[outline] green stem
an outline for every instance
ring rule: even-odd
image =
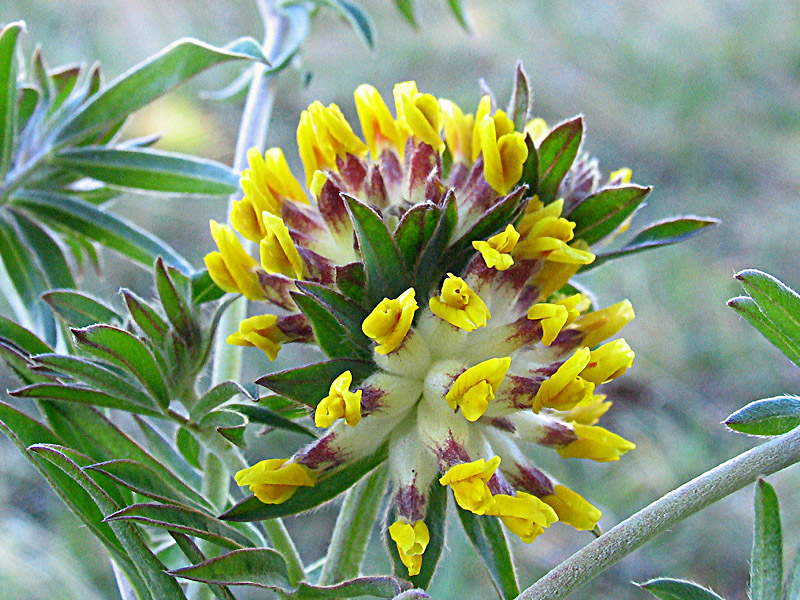
[[[800,427],[793,431],[765,443],[742,454],[703,474],[664,496],[616,526],[567,559],[518,596],[516,600],[554,600],[566,597],[570,592],[585,584],[657,535],[673,527],[678,523],[704,508],[756,481],[758,477],[770,475],[800,461]]]
[[[319,581],[319,585],[331,585],[356,578],[359,574],[360,569],[375,520],[383,497],[388,478],[388,468],[378,468],[371,474],[364,478],[347,493],[339,513],[330,544],[329,549]]]

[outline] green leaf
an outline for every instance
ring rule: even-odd
[[[99,300],[85,293],[71,290],[53,290],[43,294],[42,298],[65,323],[71,327],[86,327],[99,323],[122,323],[122,317]]]
[[[7,24],[0,32],[0,181],[4,179],[10,165],[13,145],[17,106],[17,87],[15,50],[18,34],[26,29],[23,21]]]
[[[623,256],[632,254],[659,247],[677,243],[688,239],[710,227],[717,225],[721,221],[711,218],[689,217],[668,218],[651,224],[636,235],[633,239],[620,249],[599,253],[593,263],[582,267],[582,272],[598,266],[610,260]]]
[[[778,498],[772,486],[760,478],[756,484],[755,505],[755,521],[750,573],[750,600],[774,600],[782,597],[783,568],[783,546],[780,515]]]
[[[207,270],[200,270],[193,273],[191,277],[192,299],[192,304],[197,305],[216,300],[224,296],[226,292],[217,286],[211,277]]]
[[[292,587],[288,579],[288,570],[284,559],[277,551],[265,548],[235,550],[220,557],[210,559],[200,564],[169,571],[170,576],[223,585],[247,585],[271,589],[290,591]]]
[[[182,533],[170,531],[170,536],[175,540],[176,544],[181,550],[189,561],[193,564],[198,564],[205,561],[206,558],[195,543],[189,537]],[[209,585],[212,592],[219,600],[237,600],[226,586]]]
[[[521,62],[517,62],[515,76],[514,85],[508,107],[507,114],[514,123],[516,131],[523,131],[528,121],[532,103],[532,98],[530,88],[529,81]],[[458,5],[457,0],[451,0],[451,8],[454,4]]]
[[[188,262],[165,243],[146,231],[120,217],[111,214],[77,197],[38,190],[17,190],[12,200],[13,205],[23,208],[55,229],[74,233],[100,243],[150,268],[156,257],[161,256],[171,265],[187,273],[192,270]]]
[[[556,126],[541,143],[538,150],[538,187],[535,191],[544,205],[556,200],[556,195],[561,182],[569,170],[576,157],[582,141],[583,131],[582,118],[579,116]]]
[[[106,127],[127,116],[205,69],[224,62],[243,59],[267,62],[257,42],[249,38],[241,38],[222,48],[217,48],[193,39],[179,40],[121,75],[93,96],[74,113],[57,134],[55,141],[61,147],[75,139],[85,138],[94,133],[99,133]]]
[[[326,473],[319,478],[313,487],[299,487],[288,500],[280,504],[263,504],[254,495],[240,502],[223,514],[219,519],[235,521],[253,521],[285,516],[295,514],[306,511],[326,502],[348,489],[361,478],[384,461],[388,454],[388,444],[384,444],[374,453],[334,471]]]
[[[752,402],[732,414],[724,421],[725,425],[737,432],[758,436],[777,436],[788,432],[800,425],[800,398],[792,396],[778,396]]]
[[[199,424],[206,427],[213,427],[221,435],[234,444],[242,448],[246,448],[244,437],[246,426],[249,421],[245,415],[224,408],[207,413],[200,421]]]
[[[156,287],[163,307],[167,317],[181,337],[187,341],[191,341],[194,337],[199,335],[191,316],[191,310],[186,297],[178,289],[174,280],[182,275],[173,268],[171,274],[169,268],[165,266],[163,261],[160,257],[156,260],[155,271]]]
[[[400,252],[392,236],[383,220],[373,209],[350,196],[343,195],[351,217],[365,269],[367,299],[373,307],[385,298],[396,298],[412,286]]]
[[[122,287],[120,291],[133,321],[137,324],[145,336],[155,342],[159,342],[163,340],[169,331],[169,326],[153,307],[148,304],[132,292]]]
[[[268,408],[251,404],[230,404],[225,407],[231,410],[234,410],[248,417],[250,422],[262,424],[275,429],[279,429],[296,433],[315,439],[317,436],[313,431],[291,420]]]
[[[102,365],[79,357],[55,354],[44,354],[31,357],[36,364],[37,371],[43,367],[47,370],[53,371],[61,378],[62,373],[82,383],[117,397],[129,400],[135,404],[155,409],[154,403],[149,396],[125,377],[114,371]]]
[[[161,415],[151,404],[141,404],[128,398],[121,397],[80,385],[76,385],[57,383],[36,383],[8,393],[14,397],[66,401],[101,407],[112,408],[132,413],[154,416]]]
[[[230,525],[216,518],[194,509],[174,505],[146,504],[135,504],[105,517],[107,521],[131,521],[154,527],[180,532],[207,540],[225,548],[234,550],[253,546],[253,542]]]
[[[602,189],[588,197],[569,215],[569,220],[576,223],[574,234],[576,239],[581,239],[591,245],[599,241],[613,232],[639,207],[652,188],[633,185]]]
[[[297,286],[303,293],[314,297],[343,325],[356,345],[367,347],[371,348],[371,340],[364,335],[361,329],[363,321],[369,314],[364,308],[351,300],[325,286],[311,282],[297,282]]]
[[[207,391],[197,402],[191,409],[190,413],[191,419],[198,419],[240,393],[247,398],[251,397],[240,385],[232,381],[227,381],[218,384]]]
[[[228,167],[218,162],[165,151],[150,149],[123,149],[90,146],[64,149],[54,155],[53,164],[62,168],[72,170],[83,176],[122,188],[187,195],[229,195],[238,189],[238,176]]]
[[[13,321],[5,317],[0,315],[0,338],[8,340],[31,356],[32,355],[52,352],[53,348],[43,341],[32,332]]]
[[[119,366],[132,374],[147,388],[161,407],[165,409],[170,405],[170,393],[163,374],[154,356],[148,348],[139,338],[124,330],[105,325],[95,325],[81,329],[73,329],[72,331],[81,348],[92,354]]]
[[[135,564],[151,593],[160,600],[186,600],[176,581],[166,574],[163,565],[147,546],[137,531],[127,523],[111,523],[110,527],[118,537],[123,547]],[[91,497],[103,514],[111,514],[118,508],[107,494],[71,460],[67,457],[59,446],[38,444],[30,447],[30,451],[52,463],[78,483]]]
[[[478,516],[457,506],[457,513],[467,535],[473,544],[488,570],[494,585],[501,597],[505,599],[517,598],[519,591],[509,549],[498,518],[486,515]]]
[[[336,285],[344,296],[352,300],[361,306],[367,306],[365,287],[366,285],[366,278],[364,266],[361,262],[355,262],[342,266],[336,266]]]
[[[22,133],[29,123],[31,117],[39,104],[40,98],[40,94],[37,89],[29,86],[22,86],[19,91],[17,103],[17,131]]]
[[[182,456],[194,467],[200,469],[201,467],[200,455],[202,449],[200,444],[192,434],[185,428],[179,427],[176,433],[176,445]]]
[[[297,591],[289,596],[292,600],[322,600],[352,598],[360,598],[365,596],[397,600],[402,600],[404,591],[408,591],[409,585],[406,581],[394,577],[384,576],[365,576],[330,586],[314,586],[301,582]],[[425,594],[422,598],[428,598]]]
[[[213,510],[212,506],[200,495],[183,484],[177,485],[172,485],[179,481],[177,477],[167,480],[159,473],[153,469],[137,461],[126,459],[120,459],[87,465],[85,469],[101,472],[109,476],[119,484],[139,494],[165,503],[182,505],[189,504],[195,508],[206,510]]]
[[[404,259],[408,269],[414,269],[423,248],[433,234],[442,212],[440,208],[433,203],[427,202],[413,207],[403,215],[394,235],[396,243]]]
[[[395,0],[396,5],[401,14],[412,27],[417,28],[418,26],[414,14],[413,0]]]
[[[46,280],[48,288],[75,288],[75,282],[68,262],[61,247],[50,234],[38,224],[22,213],[10,210],[9,214],[13,217],[17,227],[22,234],[25,245],[33,250],[34,254],[39,257],[39,263]]]
[[[163,462],[166,467],[176,473],[180,479],[190,487],[200,489],[201,479],[199,475],[175,448],[173,444],[164,437],[164,435],[143,418],[133,416],[147,442],[148,448],[155,458]]]
[[[358,33],[366,45],[370,50],[374,50],[375,35],[374,26],[368,14],[355,4],[347,0],[317,0],[340,13],[348,22],[353,29]]]
[[[447,0],[451,11],[463,29],[469,33],[471,30],[464,7],[463,0]]]
[[[754,299],[745,296],[731,299],[727,304],[742,316],[769,341],[779,349],[782,353],[800,367],[800,344],[797,340],[789,338],[784,331],[778,328],[759,308]]]
[[[431,287],[438,284],[448,269],[453,269],[459,272],[462,266],[459,261],[460,249],[458,241],[448,250],[449,244],[457,226],[458,216],[455,194],[451,191],[445,198],[443,207],[438,216],[435,229],[425,243],[415,264],[413,274],[416,287],[423,295],[427,295]]]
[[[261,377],[256,383],[280,395],[314,408],[328,394],[331,383],[345,371],[350,370],[353,375],[353,385],[357,385],[374,372],[375,368],[374,364],[366,361],[347,359],[335,359],[328,361],[273,373]]]
[[[272,61],[272,66],[266,72],[276,73],[287,67],[294,56],[298,52],[308,36],[310,24],[310,4],[299,4],[279,7],[279,12],[287,25],[287,31],[279,52]]]
[[[756,303],[761,311],[774,325],[779,330],[795,344],[800,343],[800,295],[775,277],[763,272],[751,269],[739,272],[734,276]]]
[[[689,581],[667,578],[658,578],[642,583],[637,583],[636,585],[646,590],[661,600],[725,600],[712,591]]]
[[[393,564],[395,574],[411,581],[414,586],[423,589],[427,588],[434,574],[444,546],[447,509],[447,489],[436,481],[431,484],[428,493],[428,503],[426,511],[425,523],[428,528],[430,536],[430,541],[425,551],[420,573],[414,576],[408,576],[408,570],[400,559],[395,543],[387,536],[386,542]],[[391,521],[396,520],[396,515],[392,514]],[[385,527],[386,531],[391,524],[387,522]],[[386,512],[389,518],[390,512]]]

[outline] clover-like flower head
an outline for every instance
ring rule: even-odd
[[[630,171],[619,171],[602,184],[595,162],[577,154],[582,129],[578,119],[549,130],[545,122],[496,109],[490,96],[482,97],[473,116],[447,100],[420,92],[412,81],[394,87],[394,115],[375,88],[363,84],[354,92],[363,139],[354,132],[338,106],[315,102],[301,115],[297,137],[310,197],[306,196],[279,149],[249,153],[250,168],[241,175],[244,198],[234,206],[230,225],[260,248],[260,264],[248,255],[231,228],[211,222],[218,250],[205,258],[211,275],[220,287],[272,305],[279,314],[246,321],[230,342],[260,347],[273,358],[281,343],[314,342],[331,360],[261,378],[262,386],[314,408],[316,426],[326,428],[319,439],[287,459],[265,461],[236,475],[264,502],[292,504],[295,494],[309,507],[321,481],[364,474],[357,466],[387,460],[393,500],[388,531],[410,576],[419,574],[430,539],[429,524],[444,522],[442,514],[432,514],[431,499],[449,486],[460,509],[487,519],[497,517],[526,543],[559,520],[583,531],[595,528],[602,512],[537,466],[537,453],[554,452],[564,457],[613,462],[635,445],[595,424],[611,405],[596,388],[625,373],[635,356],[624,339],[604,343],[635,317],[627,300],[601,310],[568,282],[580,269],[596,260],[590,246],[616,229],[583,206],[600,192],[627,189]]]

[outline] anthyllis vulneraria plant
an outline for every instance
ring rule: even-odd
[[[224,291],[240,293],[275,310],[245,319],[228,343],[260,348],[273,360],[284,343],[315,343],[331,360],[264,376],[257,382],[279,396],[310,406],[317,427],[328,429],[319,439],[290,457],[269,458],[236,473],[236,482],[256,494],[225,513],[228,520],[252,520],[300,512],[332,498],[385,460],[390,474],[389,547],[413,581],[425,586],[442,549],[446,487],[450,488],[469,536],[497,534],[495,516],[526,543],[559,520],[579,530],[594,530],[602,512],[537,466],[536,452],[555,452],[563,457],[615,462],[635,444],[596,424],[611,405],[599,387],[623,374],[634,362],[634,353],[623,338],[607,342],[635,317],[627,299],[601,309],[570,280],[576,273],[610,258],[681,240],[713,222],[692,217],[652,224],[621,249],[596,255],[591,246],[622,232],[651,188],[630,184],[631,171],[623,167],[603,179],[594,160],[581,152],[583,128],[580,116],[551,128],[541,119],[530,117],[527,79],[519,68],[509,111],[498,110],[491,95],[482,96],[473,115],[453,103],[419,91],[413,81],[394,86],[394,115],[374,86],[361,85],[354,94],[363,137],[357,136],[337,105],[314,102],[301,115],[296,137],[305,171],[304,187],[291,171],[281,149],[251,150],[241,180],[244,197],[233,205],[229,225],[210,223],[218,249],[204,259],[213,279]],[[258,261],[246,248],[257,245]]]

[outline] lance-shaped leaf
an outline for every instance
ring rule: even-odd
[[[321,600],[372,597],[398,600],[403,600],[403,593],[407,592],[410,586],[408,582],[398,578],[387,576],[365,576],[330,586],[314,586],[301,581],[297,590],[289,596],[293,600]],[[422,598],[428,598],[425,594]]]
[[[750,600],[774,600],[782,597],[783,569],[783,545],[780,515],[778,498],[772,486],[760,478],[756,484],[755,505],[755,518],[754,535],[751,558],[750,579]]]
[[[463,0],[447,0],[451,11],[464,30],[468,32],[471,30],[464,7]]]
[[[421,293],[427,293],[433,285],[437,285],[448,269],[460,270],[461,265],[454,265],[458,260],[460,248],[456,242],[451,249],[447,249],[457,226],[458,211],[455,199],[455,194],[451,191],[445,199],[433,232],[426,242],[421,250],[413,271],[415,282]]]
[[[150,392],[162,408],[169,407],[170,393],[163,374],[155,358],[149,349],[140,339],[124,330],[104,325],[96,325],[81,329],[72,329],[73,333],[80,346],[88,352],[121,367],[136,377]]]
[[[147,338],[156,342],[163,340],[169,330],[169,325],[153,307],[129,290],[121,288],[119,293],[122,295],[129,313],[134,322],[136,323]]]
[[[516,131],[523,131],[529,119],[531,109],[532,99],[528,78],[523,67],[521,62],[517,62],[516,66],[514,84],[511,97],[508,105],[507,114],[514,123]]]
[[[431,202],[427,202],[413,207],[404,214],[397,227],[394,236],[397,245],[409,270],[414,268],[423,248],[433,234],[442,212],[440,208]]]
[[[37,335],[13,321],[5,317],[0,315],[0,338],[10,341],[17,347],[31,355],[46,353],[53,351],[52,347],[40,339]]]
[[[54,239],[51,234],[24,214],[13,211],[9,212],[22,236],[24,245],[32,249],[39,258],[39,263],[49,288],[75,288],[75,283],[70,266],[61,247]]]
[[[418,25],[416,21],[414,13],[413,0],[395,0],[395,3],[398,10],[410,25],[416,29]]]
[[[174,570],[169,572],[172,576],[208,583],[227,585],[247,585],[271,589],[277,589],[288,592],[293,589],[288,578],[288,569],[284,559],[277,551],[267,548],[256,548],[235,550],[220,557],[214,558],[197,565]]]
[[[772,436],[781,435],[792,430],[800,425],[800,398],[793,396],[779,396],[752,402],[732,414],[724,421],[725,425],[737,432],[758,436]]]
[[[216,385],[207,391],[197,402],[191,409],[190,413],[191,419],[198,419],[207,413],[236,396],[241,394],[247,398],[251,398],[248,392],[238,384],[232,381],[227,381]]]
[[[224,437],[234,444],[245,449],[244,435],[246,426],[249,422],[248,418],[241,413],[225,409],[218,409],[208,413],[200,420],[199,424],[206,427],[212,427]]]
[[[194,467],[200,469],[201,465],[200,456],[202,449],[201,445],[188,429],[183,427],[179,427],[176,433],[176,446],[184,458]]]
[[[254,496],[240,502],[222,515],[219,519],[235,521],[253,521],[285,516],[300,513],[320,505],[335,497],[349,488],[362,477],[383,462],[388,454],[388,444],[384,444],[373,454],[325,474],[318,479],[313,487],[299,487],[288,500],[280,504],[264,504]]]
[[[457,506],[457,512],[460,520],[468,537],[473,544],[488,570],[495,587],[503,599],[511,599],[520,594],[508,545],[500,525],[498,518],[489,516],[478,516]]]
[[[163,434],[145,419],[137,416],[133,416],[147,442],[147,446],[153,457],[178,476],[180,480],[186,483],[190,488],[199,489],[201,485],[201,479],[199,475],[166,438]]]
[[[253,542],[232,526],[216,518],[194,509],[174,505],[148,504],[136,504],[125,508],[106,517],[106,521],[124,520],[131,521],[154,527],[180,532],[207,540],[225,548],[233,550],[253,546]]]
[[[197,305],[216,300],[225,295],[225,291],[218,287],[206,269],[193,273],[191,278],[192,298],[192,304]]]
[[[544,205],[556,200],[556,195],[561,182],[569,170],[576,157],[581,144],[583,133],[582,117],[578,116],[555,127],[541,143],[538,150],[538,187],[535,191]]]
[[[800,295],[775,277],[763,272],[751,269],[740,272],[734,276],[741,284],[747,293],[753,298],[764,315],[781,331],[789,338],[796,342],[800,340]]]
[[[185,272],[191,272],[191,267],[188,262],[164,242],[144,230],[122,218],[111,214],[78,197],[41,190],[16,190],[11,203],[40,219],[56,230],[69,232],[100,243],[150,268],[157,256],[162,256],[168,263]]]
[[[99,133],[104,128],[135,111],[209,67],[228,61],[245,59],[266,62],[259,45],[251,38],[241,38],[221,49],[193,39],[179,40],[121,75],[88,100],[63,126],[56,137],[56,143],[62,146],[77,138],[85,138],[93,133]]]
[[[163,307],[167,317],[179,334],[185,339],[189,341],[199,334],[192,319],[187,295],[183,294],[176,284],[183,275],[173,268],[167,267],[160,257],[156,260],[155,271],[156,287]]]
[[[40,100],[40,93],[36,88],[29,86],[22,86],[19,90],[18,94],[17,109],[17,131],[22,133],[30,121],[30,119],[38,105]]]
[[[574,234],[576,239],[581,239],[591,245],[597,242],[610,234],[635,212],[652,188],[633,185],[602,189],[588,197],[567,217],[576,224]]]
[[[786,356],[800,367],[800,340],[791,338],[761,311],[755,300],[747,296],[730,299],[727,304],[742,316],[757,330]]]
[[[279,429],[296,433],[315,439],[317,437],[315,433],[309,429],[291,420],[268,408],[251,404],[230,404],[225,408],[236,411],[248,417],[250,422],[262,424],[274,429]]]
[[[165,600],[185,600],[185,596],[176,581],[166,574],[163,564],[149,549],[139,534],[129,523],[111,523],[110,527],[136,566],[151,593],[157,598]],[[89,495],[103,514],[111,514],[119,508],[106,493],[72,461],[66,456],[59,446],[38,444],[30,447],[30,451],[55,465],[79,484]]]
[[[84,468],[103,473],[114,479],[117,483],[141,495],[169,504],[176,504],[180,505],[189,504],[196,508],[207,510],[212,510],[212,506],[199,494],[175,478],[168,480],[163,477],[161,473],[137,461],[126,459],[119,459],[89,465]]]
[[[9,392],[12,397],[66,401],[99,407],[112,408],[136,414],[156,416],[162,414],[151,404],[143,405],[126,398],[116,396],[84,386],[58,383],[35,383],[23,388]]]
[[[342,15],[349,24],[359,35],[370,50],[374,50],[375,36],[374,26],[368,14],[355,4],[347,0],[319,0],[319,4],[324,4],[332,8]]]
[[[194,195],[229,195],[238,189],[238,176],[228,167],[215,161],[159,150],[135,148],[124,149],[90,146],[64,149],[54,155],[53,164],[57,166],[117,187],[155,192]]]
[[[723,598],[712,591],[689,581],[667,578],[657,578],[646,582],[635,584],[651,593],[653,595],[662,600],[724,600]]]
[[[205,556],[190,537],[182,533],[171,531],[169,533],[191,564],[200,564],[206,560]],[[227,587],[211,584],[209,586],[214,596],[220,600],[237,600]]]
[[[366,277],[363,263],[355,262],[342,266],[336,266],[336,284],[340,291],[348,298],[362,306],[366,306],[367,302],[365,286],[366,286]]]
[[[11,160],[11,154],[14,141],[14,131],[16,118],[17,100],[16,63],[15,51],[18,35],[25,27],[23,22],[19,21],[6,25],[0,32],[0,180],[4,179]]]
[[[596,267],[608,261],[624,256],[680,242],[688,239],[710,227],[717,225],[720,221],[712,218],[688,216],[684,217],[671,218],[653,223],[635,235],[633,239],[627,243],[621,248],[597,254],[595,261],[588,265],[583,266],[581,270],[583,272]]]
[[[350,370],[353,376],[353,385],[357,385],[375,371],[375,364],[366,361],[345,359],[333,359],[333,360],[269,374],[258,379],[256,383],[282,396],[314,408],[323,398],[327,396],[332,382],[345,371]]]
[[[424,521],[429,530],[430,539],[423,555],[422,565],[419,574],[412,576],[408,576],[408,570],[402,562],[398,553],[396,545],[390,538],[386,537],[386,544],[391,557],[395,574],[409,580],[418,588],[427,588],[434,574],[444,546],[447,508],[447,488],[434,481],[428,491],[428,503]],[[394,521],[396,516],[392,515],[386,522],[385,531]],[[388,518],[390,513],[386,512]]]
[[[49,291],[43,294],[42,298],[65,323],[72,327],[85,327],[99,323],[121,323],[122,319],[116,312],[97,299],[83,292],[62,289]]]
[[[396,298],[412,285],[407,271],[404,267],[403,259],[397,246],[385,223],[373,209],[351,196],[343,195],[351,217],[363,262],[365,267],[367,299],[374,306],[385,298]]]
[[[297,282],[297,286],[302,292],[315,298],[345,327],[355,343],[366,346],[371,348],[371,340],[364,335],[361,329],[361,325],[369,313],[363,307],[325,286],[311,282]]]
[[[308,36],[310,25],[310,13],[312,6],[305,4],[282,6],[278,9],[286,24],[286,31],[284,39],[276,56],[272,57],[271,66],[267,72],[277,72],[287,67],[294,56],[298,52]]]

